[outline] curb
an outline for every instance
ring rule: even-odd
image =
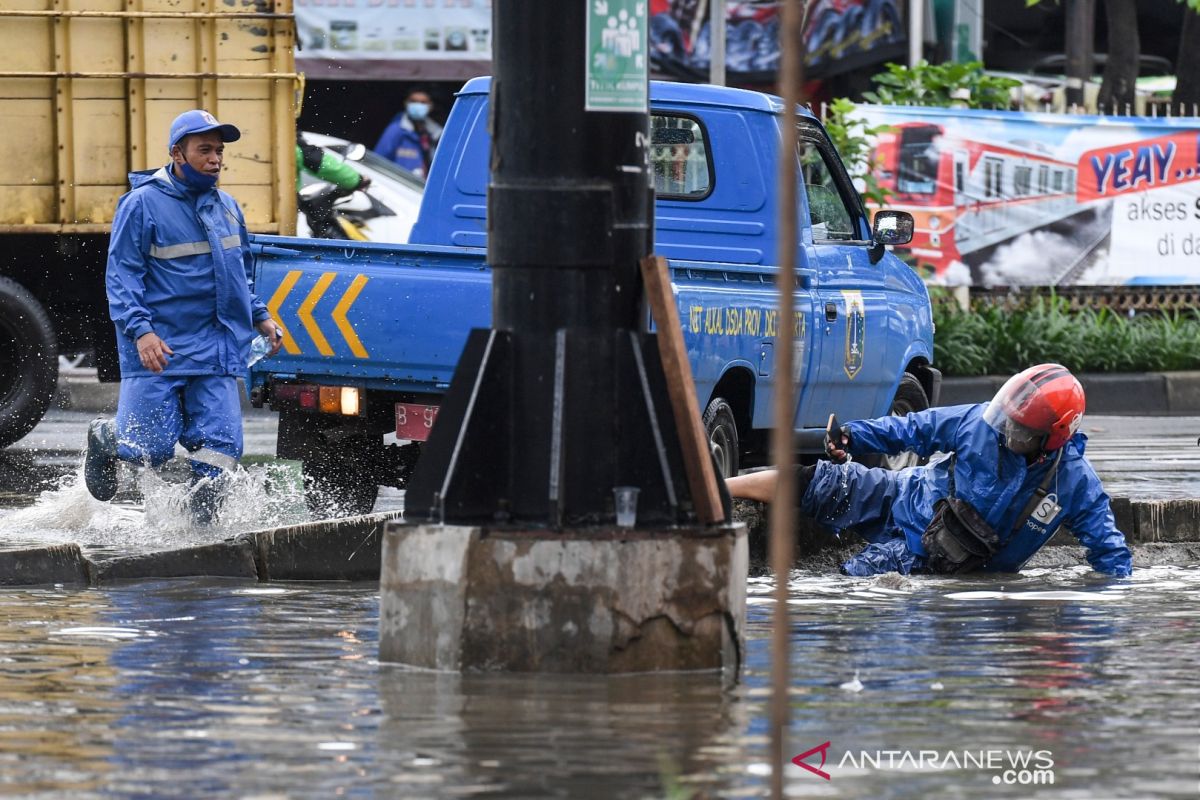
[[[189,577],[224,577],[259,581],[288,580],[379,580],[382,532],[388,522],[402,517],[400,512],[392,511],[249,532],[225,541],[191,547],[111,558],[92,560],[83,555],[77,544],[59,545],[0,550],[0,587],[62,584],[98,586],[117,581]]]
[[[1200,371],[1095,374],[1083,374],[1078,376],[1087,396],[1087,410],[1089,414],[1112,414],[1138,416],[1200,414]],[[939,405],[946,406],[990,401],[1009,376],[980,376],[976,377],[945,377],[942,382]]]

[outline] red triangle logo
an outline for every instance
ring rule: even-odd
[[[825,766],[827,755],[827,751],[831,745],[830,740],[826,742],[796,756],[792,759],[792,763],[817,775],[827,780],[831,780],[831,776],[820,768]],[[815,767],[809,764],[805,763],[805,759],[819,752],[821,759],[819,767]]]

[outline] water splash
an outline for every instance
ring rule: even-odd
[[[212,525],[197,524],[191,512],[191,497],[203,483],[192,486],[180,470],[140,470],[130,482],[137,490],[124,492],[114,502],[100,502],[91,497],[84,484],[82,467],[60,479],[52,489],[42,492],[31,506],[0,514],[0,522],[8,546],[29,546],[76,543],[86,550],[110,554],[170,549],[217,542],[248,531],[303,522],[309,519],[300,482],[294,469],[282,464],[267,464],[238,469],[227,476],[227,487],[218,517]]]

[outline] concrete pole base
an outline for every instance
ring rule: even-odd
[[[673,670],[727,670],[735,677],[743,664],[748,557],[746,527],[741,523],[719,528],[675,528],[656,530],[597,528],[557,531],[391,523],[385,529],[381,566],[380,659],[423,668],[452,671],[482,670],[575,673],[607,673]]]

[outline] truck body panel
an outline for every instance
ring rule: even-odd
[[[0,145],[0,157],[9,166],[0,177],[0,232],[41,233],[106,233],[130,171],[157,168],[168,161],[166,138],[171,119],[187,109],[202,107],[241,128],[243,138],[229,150],[221,185],[242,204],[251,231],[293,234],[295,219],[293,119],[294,71],[290,1],[210,8],[197,0],[180,3],[151,0],[132,12],[119,0],[80,0],[67,4],[0,0],[0,117],[13,127]]]

